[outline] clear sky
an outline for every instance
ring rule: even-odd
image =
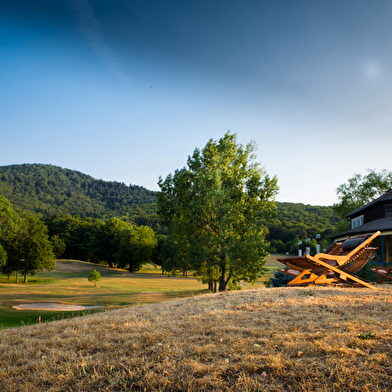
[[[163,177],[186,165],[186,160],[196,147],[202,148],[210,138],[220,139],[229,129],[243,145],[254,139],[258,146],[257,158],[270,175],[277,175],[281,191],[277,200],[317,205],[332,205],[336,200],[336,188],[356,173],[365,173],[367,169],[392,169],[392,1],[386,0],[286,0],[15,0],[0,0],[0,165],[27,163],[47,163],[79,171],[104,180],[125,182],[156,190],[159,174]]]

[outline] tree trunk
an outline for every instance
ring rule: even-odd
[[[217,284],[216,280],[213,284],[213,292],[216,293],[217,293]]]
[[[27,283],[28,279],[27,278],[27,273],[25,273],[24,276],[24,283]]]
[[[16,283],[18,283],[19,275],[19,271],[16,271]]]
[[[224,259],[224,256],[221,256],[221,265],[220,263],[221,274],[219,282],[219,292],[224,292],[226,289],[227,284],[226,279],[226,263]]]
[[[223,292],[226,291],[227,285],[231,277],[231,272],[228,277],[227,275],[226,258],[225,254],[220,256],[221,261],[220,265],[221,275],[219,281],[219,292]]]

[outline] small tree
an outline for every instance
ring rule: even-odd
[[[97,271],[95,270],[91,272],[88,278],[88,281],[93,282],[96,288],[97,285],[97,283],[101,278],[101,274]]]

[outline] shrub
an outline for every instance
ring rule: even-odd
[[[270,279],[273,287],[280,287],[284,286],[288,283],[294,278],[277,270],[275,273],[274,271],[274,277]]]

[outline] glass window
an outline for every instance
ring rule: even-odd
[[[360,226],[363,225],[364,217],[362,214],[361,216],[354,218],[351,220],[351,227],[352,229]]]

